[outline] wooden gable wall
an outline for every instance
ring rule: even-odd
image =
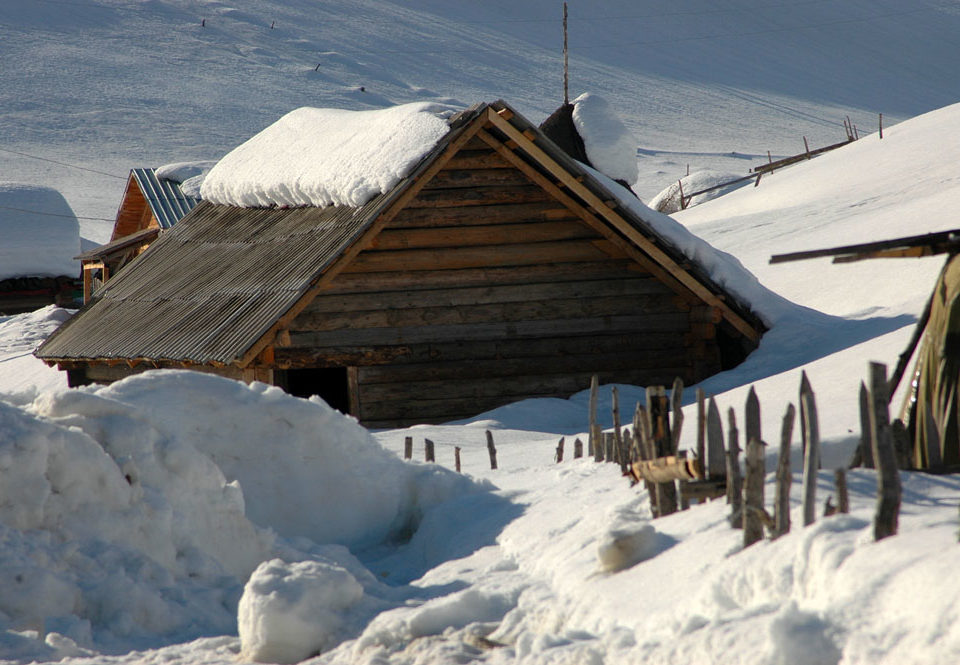
[[[375,427],[448,420],[467,416],[526,397],[565,396],[587,387],[593,373],[603,382],[671,383],[676,376],[693,383],[721,369],[712,309],[672,290],[476,137],[470,141],[379,234],[290,325],[289,344],[274,350],[277,369],[338,366],[354,367],[351,376],[355,413],[364,424]]]
[[[132,174],[128,180],[127,186],[119,209],[110,240],[111,242],[148,228],[160,228],[159,222],[154,215],[147,200]]]

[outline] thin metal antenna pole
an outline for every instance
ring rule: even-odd
[[[568,43],[567,18],[568,14],[567,5],[565,1],[563,4],[563,74],[564,78],[563,83],[563,95],[564,105],[569,105],[568,82]]]

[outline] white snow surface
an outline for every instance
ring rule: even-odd
[[[638,177],[638,168],[636,156],[637,141],[604,98],[595,94],[585,93],[573,100],[573,122],[584,143],[587,156],[595,168],[614,180],[624,180],[628,185],[635,183]]]
[[[245,207],[342,205],[356,207],[394,187],[449,130],[446,120],[456,111],[451,106],[417,102],[379,110],[357,111],[305,107],[292,111],[227,154],[208,172],[201,188],[201,197],[214,203]]]
[[[17,277],[79,277],[80,263],[72,258],[81,252],[79,222],[61,193],[49,187],[0,181],[0,280]]]
[[[318,511],[353,510],[349,502],[307,486],[309,473],[291,475],[283,502],[269,499],[273,464],[287,474],[286,437],[309,407],[311,424],[335,421],[323,406],[225,382],[185,390],[177,374],[150,374],[107,388],[65,390],[65,377],[28,354],[69,312],[50,308],[0,320],[0,477],[17,496],[0,486],[0,657],[3,662],[231,664],[250,661],[239,635],[238,604],[249,579],[226,570],[256,570],[257,559],[284,562],[273,580],[291,602],[243,615],[244,626],[297,616],[303,606],[332,620],[296,633],[325,640],[312,663],[675,663],[941,664],[960,658],[960,583],[956,582],[958,478],[904,473],[899,535],[874,543],[875,474],[850,472],[851,512],[799,526],[800,453],[794,431],[792,532],[744,550],[721,501],[652,521],[645,491],[628,486],[614,466],[570,459],[572,438],[585,436],[588,395],[521,401],[458,423],[377,432],[372,436],[396,457],[410,435],[420,458],[424,437],[436,442],[438,465],[391,462],[377,452],[371,468],[402,473],[408,526],[374,546],[386,513],[357,511],[372,537],[353,544],[317,544]],[[736,172],[780,156],[842,140],[845,114],[859,126],[862,140],[676,215],[676,220],[739,262],[750,273],[783,300],[773,305],[771,330],[744,364],[698,385],[743,422],[742,405],[751,386],[760,394],[764,439],[778,440],[782,415],[805,370],[816,392],[824,447],[817,502],[832,492],[832,469],[846,463],[859,436],[858,388],[870,360],[896,363],[942,265],[943,257],[833,265],[827,259],[769,266],[771,254],[956,228],[960,119],[955,44],[960,18],[955,0],[906,6],[896,0],[834,0],[801,3],[689,0],[638,9],[635,0],[600,0],[570,7],[572,85],[603,94],[640,141],[636,192],[648,198],[685,173],[706,168]],[[0,5],[4,86],[0,87],[1,179],[34,182],[59,190],[80,215],[85,237],[106,241],[129,167],[222,154],[291,109],[302,106],[378,109],[400,103],[504,98],[535,122],[556,107],[558,18],[554,1],[468,3],[356,0],[252,0],[239,6],[189,0],[50,2],[7,0]],[[360,487],[384,480],[334,453],[331,472]],[[368,435],[337,420],[310,435],[322,441],[331,433],[368,450]],[[296,591],[354,589],[344,571],[364,589],[353,606]],[[695,442],[693,386],[687,386],[683,448]],[[621,411],[643,400],[643,387],[620,385]],[[495,483],[483,487],[449,472],[458,446],[466,474]],[[500,469],[488,469],[485,429],[495,435]],[[601,387],[599,414],[610,428],[611,385]],[[204,414],[167,392],[171,385],[209,407]],[[203,440],[234,418],[230,444]],[[124,478],[130,462],[139,470],[140,491]],[[565,462],[552,463],[559,437],[566,437]],[[884,112],[884,138],[866,134]],[[228,547],[232,528],[249,536]],[[776,446],[770,445],[765,463],[772,473]]]

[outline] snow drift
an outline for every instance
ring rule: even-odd
[[[113,385],[47,392],[23,409],[0,400],[0,537],[6,545],[0,549],[0,626],[54,631],[82,647],[109,649],[120,641],[127,645],[234,632],[239,588],[259,563],[277,555],[307,557],[308,543],[340,543],[362,548],[413,530],[424,511],[453,495],[475,492],[482,487],[465,477],[437,467],[405,463],[381,447],[360,425],[318,400],[301,400],[264,384],[249,385],[191,371],[155,371],[131,377]],[[300,541],[297,548],[286,547],[276,534]]]

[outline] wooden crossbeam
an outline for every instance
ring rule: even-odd
[[[888,240],[781,254],[770,256],[770,264],[826,257],[839,257],[834,261],[839,263],[871,258],[895,258],[925,256],[960,251],[960,228],[947,231],[931,233]]]

